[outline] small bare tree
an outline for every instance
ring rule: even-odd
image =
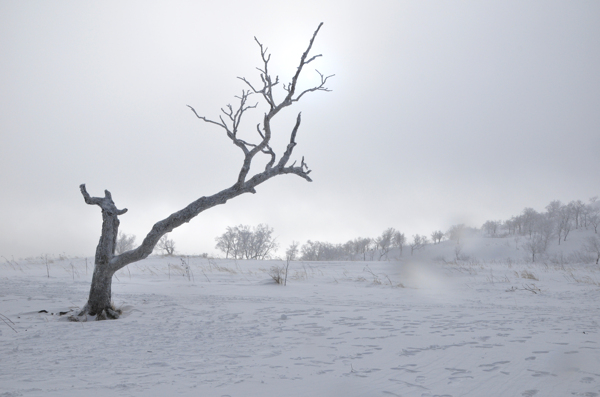
[[[461,255],[462,249],[462,245],[460,244],[456,244],[454,250],[455,256],[455,260],[458,261],[464,256]]]
[[[446,233],[446,234],[450,240],[455,240],[460,245],[460,241],[463,236],[466,226],[463,224],[452,225],[451,227]]]
[[[487,221],[483,224],[482,229],[491,237],[497,237],[498,230],[502,222],[498,221],[494,221],[490,220],[488,221]]]
[[[593,226],[594,230],[594,233],[598,234],[598,227],[600,224],[600,210],[598,207],[594,207],[590,206],[590,208],[588,212],[588,223]]]
[[[444,233],[440,230],[432,232],[431,237],[434,244],[440,243],[442,238],[444,237]]]
[[[583,246],[585,251],[596,256],[596,264],[599,264],[600,258],[600,237],[599,237],[595,235],[587,238],[586,241]]]
[[[564,206],[561,210],[556,218],[556,234],[558,237],[558,245],[560,245],[562,238],[565,242],[568,235],[572,228],[573,223],[572,222],[572,215],[570,207]]]
[[[115,249],[119,224],[118,216],[126,213],[128,209],[118,209],[115,204],[109,191],[105,190],[104,197],[93,197],[89,195],[84,184],[80,185],[81,194],[87,204],[101,207],[103,220],[101,237],[96,250],[94,271],[88,300],[78,316],[86,314],[94,316],[98,319],[107,318],[118,318],[119,314],[111,304],[111,292],[112,278],[115,272],[129,264],[146,258],[164,235],[192,219],[202,212],[215,206],[224,204],[229,200],[246,193],[256,193],[256,187],[266,181],[278,175],[294,174],[310,182],[310,170],[304,160],[288,164],[296,144],[296,136],[301,123],[301,116],[299,112],[291,132],[289,142],[279,158],[271,146],[272,128],[272,120],[284,109],[294,104],[307,94],[318,91],[330,91],[325,86],[330,77],[319,73],[320,81],[318,85],[297,92],[298,81],[303,68],[322,55],[309,55],[316,37],[322,26],[322,22],[314,32],[305,51],[301,56],[298,66],[290,82],[281,86],[284,92],[281,100],[276,99],[274,89],[279,83],[278,76],[273,77],[269,70],[270,55],[265,47],[255,38],[260,50],[262,67],[258,68],[260,79],[259,85],[254,85],[245,78],[240,78],[250,90],[244,90],[237,98],[239,102],[236,107],[229,105],[221,109],[223,114],[215,121],[198,114],[195,109],[189,106],[198,119],[222,129],[229,140],[242,151],[243,159],[237,179],[233,185],[213,195],[201,197],[187,206],[155,224],[144,239],[141,245],[134,249],[115,255]],[[248,104],[248,100],[253,95],[257,95],[266,103],[268,110],[264,115],[262,123],[256,126],[257,139],[255,144],[239,137],[241,121],[246,113],[257,106]],[[266,155],[268,160],[262,171],[249,175],[252,163],[257,155]]]
[[[385,256],[387,259],[387,255],[392,246],[393,242],[393,238],[396,231],[394,228],[388,228],[383,232],[381,236],[377,237],[375,240],[376,245],[379,250],[379,261]]]
[[[578,201],[572,201],[567,205],[570,209],[573,216],[575,226],[575,230],[582,226],[582,218],[583,212],[585,208],[585,204],[580,200],[576,200]]]
[[[366,255],[369,250],[369,249],[372,244],[372,239],[370,238],[365,238],[359,237],[353,240],[352,239],[353,247],[353,254],[360,255],[362,255],[363,259],[363,261],[366,261]]]
[[[405,234],[398,231],[396,231],[393,236],[392,242],[394,247],[399,248],[400,252],[401,256],[402,255],[404,243],[405,245],[406,241]]]
[[[232,255],[233,259],[237,257],[237,247],[238,249],[237,239],[238,233],[231,227],[227,227],[226,232],[216,238],[217,243],[215,247],[221,251],[226,255],[225,258],[229,258],[229,255]]]
[[[116,243],[115,251],[117,254],[121,254],[134,248],[136,236],[132,234],[128,235],[120,231],[119,231]]]
[[[413,255],[413,252],[420,249],[424,248],[428,242],[426,236],[422,236],[418,234],[417,234],[413,236],[413,241],[410,245],[411,251],[411,255]]]
[[[170,239],[169,239],[167,234],[165,234],[165,235],[161,237],[156,246],[157,249],[161,251],[164,255],[168,255],[170,256],[174,254],[175,252],[175,244],[174,240]]]
[[[535,262],[536,256],[538,257],[546,251],[547,247],[547,243],[543,236],[539,234],[533,234],[531,238],[530,238],[523,244],[523,248],[530,254],[531,254],[531,258],[532,262]]]
[[[299,251],[299,243],[295,241],[293,241],[287,249],[285,253],[286,255],[286,259],[288,262],[291,261],[295,261],[297,258]]]
[[[287,280],[289,267],[291,261],[295,261],[297,257],[299,250],[299,243],[295,241],[293,241],[286,251],[286,264],[285,273],[284,286],[288,285],[287,284]]]

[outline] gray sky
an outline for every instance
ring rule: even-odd
[[[593,1],[375,1],[351,3],[338,1],[174,1],[32,2],[0,0],[0,206],[0,255],[17,258],[44,254],[93,255],[101,230],[101,209],[85,204],[77,186],[84,182],[92,196],[102,196],[104,189],[110,190],[118,207],[130,209],[121,219],[121,229],[142,239],[155,223],[201,196],[210,195],[234,184],[242,154],[218,129],[195,118],[186,103],[211,119],[244,88],[237,75],[256,81],[260,57],[253,35],[270,48],[273,72],[288,82],[313,31],[321,21],[325,22],[313,49],[324,56],[313,65],[325,74],[336,74],[329,86],[334,92],[309,95],[294,109],[288,110],[277,125],[278,143],[288,140],[291,120],[299,110],[304,114],[294,158],[305,156],[315,182],[309,183],[293,175],[280,176],[260,186],[256,195],[246,195],[203,213],[171,234],[181,253],[216,253],[214,239],[230,225],[267,223],[274,228],[282,245],[309,239],[342,242],[358,236],[376,236],[391,226],[409,235],[447,229],[452,224],[462,222],[478,227],[488,219],[506,219],[528,206],[541,211],[551,200],[587,199],[599,194],[600,148],[600,3]],[[305,85],[315,81],[313,69],[306,69]],[[260,109],[245,123],[252,131]]]

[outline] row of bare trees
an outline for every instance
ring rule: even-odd
[[[566,240],[570,230],[580,228],[592,228],[596,234],[600,221],[600,201],[593,197],[587,205],[578,200],[563,205],[560,201],[552,201],[546,208],[546,212],[538,212],[530,208],[525,208],[521,214],[505,221],[487,221],[480,230],[491,237],[526,236],[520,246],[528,252],[533,262],[545,253],[552,239],[557,238],[558,244]],[[286,260],[324,261],[342,260],[388,260],[390,251],[395,248],[401,256],[405,248],[410,249],[411,256],[431,243],[438,244],[445,238],[455,241],[459,247],[462,239],[467,236],[479,233],[478,229],[468,227],[464,224],[457,224],[452,226],[445,232],[438,230],[431,233],[431,239],[423,235],[415,234],[409,242],[404,234],[393,228],[385,229],[381,235],[374,238],[359,237],[342,244],[308,240],[304,245],[294,242],[286,251]],[[271,259],[279,246],[273,234],[274,230],[267,225],[260,224],[254,227],[242,225],[227,228],[226,232],[216,238],[216,248],[222,252],[226,258],[245,259]],[[120,254],[131,249],[135,243],[135,236],[119,233],[116,244],[116,252]],[[584,247],[585,251],[595,255],[596,261],[600,260],[600,238],[588,238]],[[156,247],[159,252],[169,255],[174,254],[174,242],[165,235],[159,242]]]
[[[504,221],[488,221],[483,224],[482,229],[484,233],[491,237],[501,237],[514,236],[518,238],[522,236],[526,238],[522,246],[529,254],[532,261],[536,261],[539,257],[545,253],[552,240],[556,241],[558,245],[566,241],[571,231],[575,229],[593,229],[595,235],[588,238],[584,247],[585,251],[596,254],[600,260],[600,253],[596,249],[600,244],[600,239],[597,235],[600,224],[600,202],[597,197],[592,197],[587,204],[578,199],[565,204],[556,199],[548,204],[543,212],[538,212],[532,208],[526,208],[518,215]]]
[[[389,260],[391,249],[397,249],[399,255],[402,255],[405,248],[410,248],[411,255],[417,251],[422,249],[430,242],[427,236],[417,234],[412,236],[412,240],[409,241],[403,233],[393,228],[388,228],[383,231],[381,235],[374,238],[360,237],[350,240],[345,243],[341,243],[335,244],[327,242],[315,241],[308,240],[305,244],[300,247],[300,259],[308,261],[357,260],[367,261],[380,260]],[[432,234],[432,241],[437,244],[445,235],[442,231],[437,231]]]
[[[305,244],[300,247],[300,259],[308,261],[356,260],[380,260],[387,257],[389,251],[393,248],[399,248],[401,251],[406,241],[405,235],[393,228],[387,228],[380,236],[373,238],[359,237],[342,244],[342,243],[335,244],[327,242],[315,241],[308,240]]]
[[[407,241],[405,234],[400,232],[393,228],[388,228],[379,236],[375,238],[367,238],[359,237],[342,244],[308,240],[302,247],[295,241],[286,251],[286,259],[291,260],[299,259],[311,261],[354,260],[378,260],[387,259],[391,249],[398,249],[401,256],[405,247],[409,248],[411,254],[425,247],[430,241],[426,236],[417,234],[412,236],[412,241]],[[227,227],[225,233],[215,238],[217,243],[215,247],[227,258],[240,259],[272,259],[279,246],[277,240],[274,236],[274,229],[263,223],[253,227],[246,225]],[[135,246],[136,235],[119,232],[116,242],[115,250],[117,255],[130,250]],[[447,232],[435,231],[431,234],[431,243],[438,244],[445,237],[459,241],[464,225],[455,225]],[[159,241],[155,248],[156,252],[165,255],[173,255],[175,251],[175,242],[165,234]]]
[[[516,235],[532,237],[535,234],[540,234],[556,237],[559,245],[561,240],[565,242],[570,231],[574,229],[586,229],[593,228],[595,233],[598,233],[598,228],[600,225],[600,202],[597,197],[592,197],[587,204],[580,200],[572,201],[567,204],[563,204],[558,200],[553,201],[547,205],[544,212],[538,212],[532,208],[525,208],[520,215],[511,217],[510,219],[503,221],[488,221],[483,224],[482,229],[489,237],[504,237],[510,235]]]

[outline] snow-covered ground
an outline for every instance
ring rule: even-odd
[[[412,257],[407,250],[399,261],[365,262],[292,262],[286,287],[273,283],[268,269],[283,262],[216,260],[201,258],[153,257],[121,270],[113,281],[113,299],[125,314],[118,321],[69,322],[61,312],[71,312],[85,303],[91,278],[92,259],[78,258],[54,258],[47,268],[44,259],[5,260],[0,269],[0,396],[241,396],[600,396],[600,268],[593,264],[569,264],[552,262],[524,263],[524,253],[512,239],[482,239],[476,244],[465,241],[460,253],[473,258],[456,262],[453,241],[429,247]],[[190,267],[189,279],[185,267],[186,260]]]

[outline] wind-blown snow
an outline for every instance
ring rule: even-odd
[[[85,302],[91,277],[91,258],[86,271],[84,258],[55,259],[49,266],[49,279],[44,259],[7,261],[0,266],[0,314],[6,316],[0,326],[0,396],[161,396],[166,395],[211,396],[600,396],[600,345],[599,328],[600,271],[598,265],[479,261],[451,262],[452,242],[446,242],[446,263],[406,254],[398,261],[374,262],[292,262],[287,287],[275,284],[268,274],[269,268],[282,262],[215,260],[187,257],[192,271],[189,281],[180,257],[153,257],[121,270],[113,282],[113,299],[125,314],[117,321],[70,322],[58,313],[75,310]],[[424,250],[439,256],[442,245]]]

